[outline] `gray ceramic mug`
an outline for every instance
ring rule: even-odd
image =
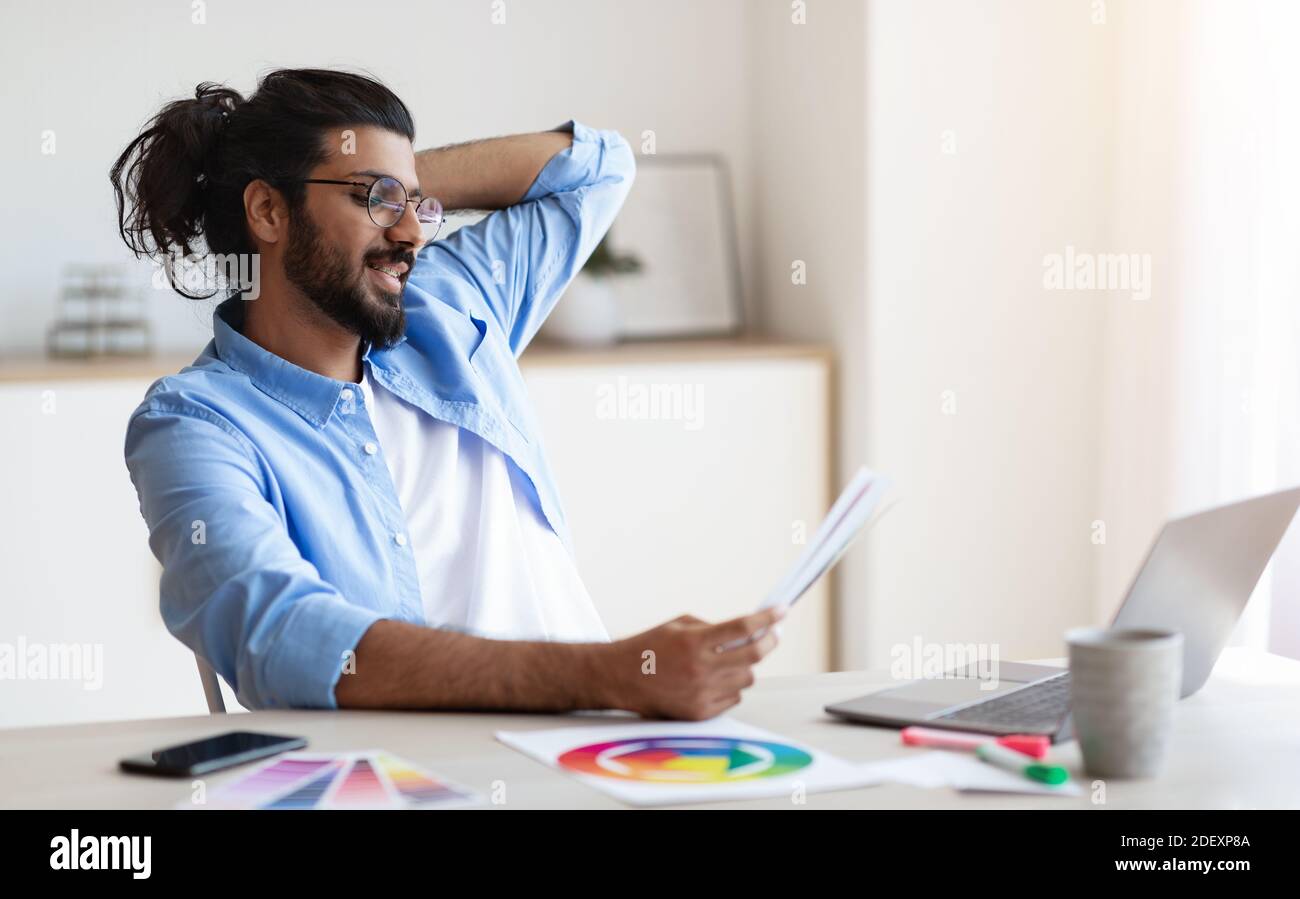
[[[1181,688],[1183,660],[1183,636],[1174,630],[1077,628],[1066,633],[1071,677],[1071,711],[1087,775],[1120,779],[1153,777],[1159,772],[1169,743],[1174,712]]]

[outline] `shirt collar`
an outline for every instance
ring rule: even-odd
[[[245,300],[237,295],[220,303],[213,313],[214,344],[218,358],[231,368],[247,376],[258,389],[292,409],[317,428],[325,427],[344,390],[356,388],[355,384],[326,377],[298,366],[262,348],[242,334]],[[362,359],[369,359],[372,347],[367,344]],[[406,340],[404,334],[399,343]]]

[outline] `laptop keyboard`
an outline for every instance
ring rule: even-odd
[[[1069,672],[1065,672],[1049,679],[1010,693],[938,716],[934,720],[942,720],[1020,728],[1033,732],[1053,731],[1068,710],[1070,690]]]

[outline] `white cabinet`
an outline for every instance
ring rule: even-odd
[[[124,425],[152,379],[144,378],[102,380],[37,380],[0,383],[0,418],[5,436],[0,451],[0,493],[4,500],[0,522],[0,643],[28,655],[28,665],[18,664],[20,673],[39,675],[36,658],[58,656],[69,663],[59,671],[81,677],[56,679],[50,664],[43,679],[0,677],[0,727],[206,712],[192,654],[166,631],[158,610],[158,567],[147,545],[147,533],[123,458]],[[70,666],[72,652],[79,653],[84,669],[76,673]]]
[[[829,364],[821,354],[787,352],[775,347],[742,349],[724,344],[700,346],[692,353],[666,353],[630,346],[602,354],[524,357],[526,377],[571,527],[579,569],[611,635],[633,634],[682,613],[716,621],[751,612],[798,555],[801,535],[810,535],[829,507]],[[830,599],[825,583],[807,594],[781,628],[782,646],[755,669],[760,675],[817,672],[830,669]]]
[[[579,568],[612,636],[626,636],[685,612],[714,621],[750,611],[799,552],[798,535],[813,528],[829,504],[829,360],[816,349],[724,342],[631,345],[603,351],[565,351],[539,346],[526,353],[523,366],[572,529]],[[80,679],[0,678],[0,727],[204,713],[206,709],[192,655],[166,631],[158,614],[157,571],[122,455],[126,419],[153,378],[178,369],[188,360],[162,359],[108,364],[34,363],[0,365],[0,415],[5,438],[0,448],[0,650],[39,647],[48,652],[83,650],[90,665]],[[831,613],[828,589],[823,584],[809,593],[782,627],[783,645],[757,669],[762,674],[823,671],[829,667]]]

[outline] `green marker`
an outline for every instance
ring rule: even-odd
[[[1036,781],[1051,785],[1058,785],[1066,782],[1070,778],[1065,767],[1040,763],[1023,754],[1004,747],[991,740],[976,747],[976,753],[979,758],[986,762]]]

